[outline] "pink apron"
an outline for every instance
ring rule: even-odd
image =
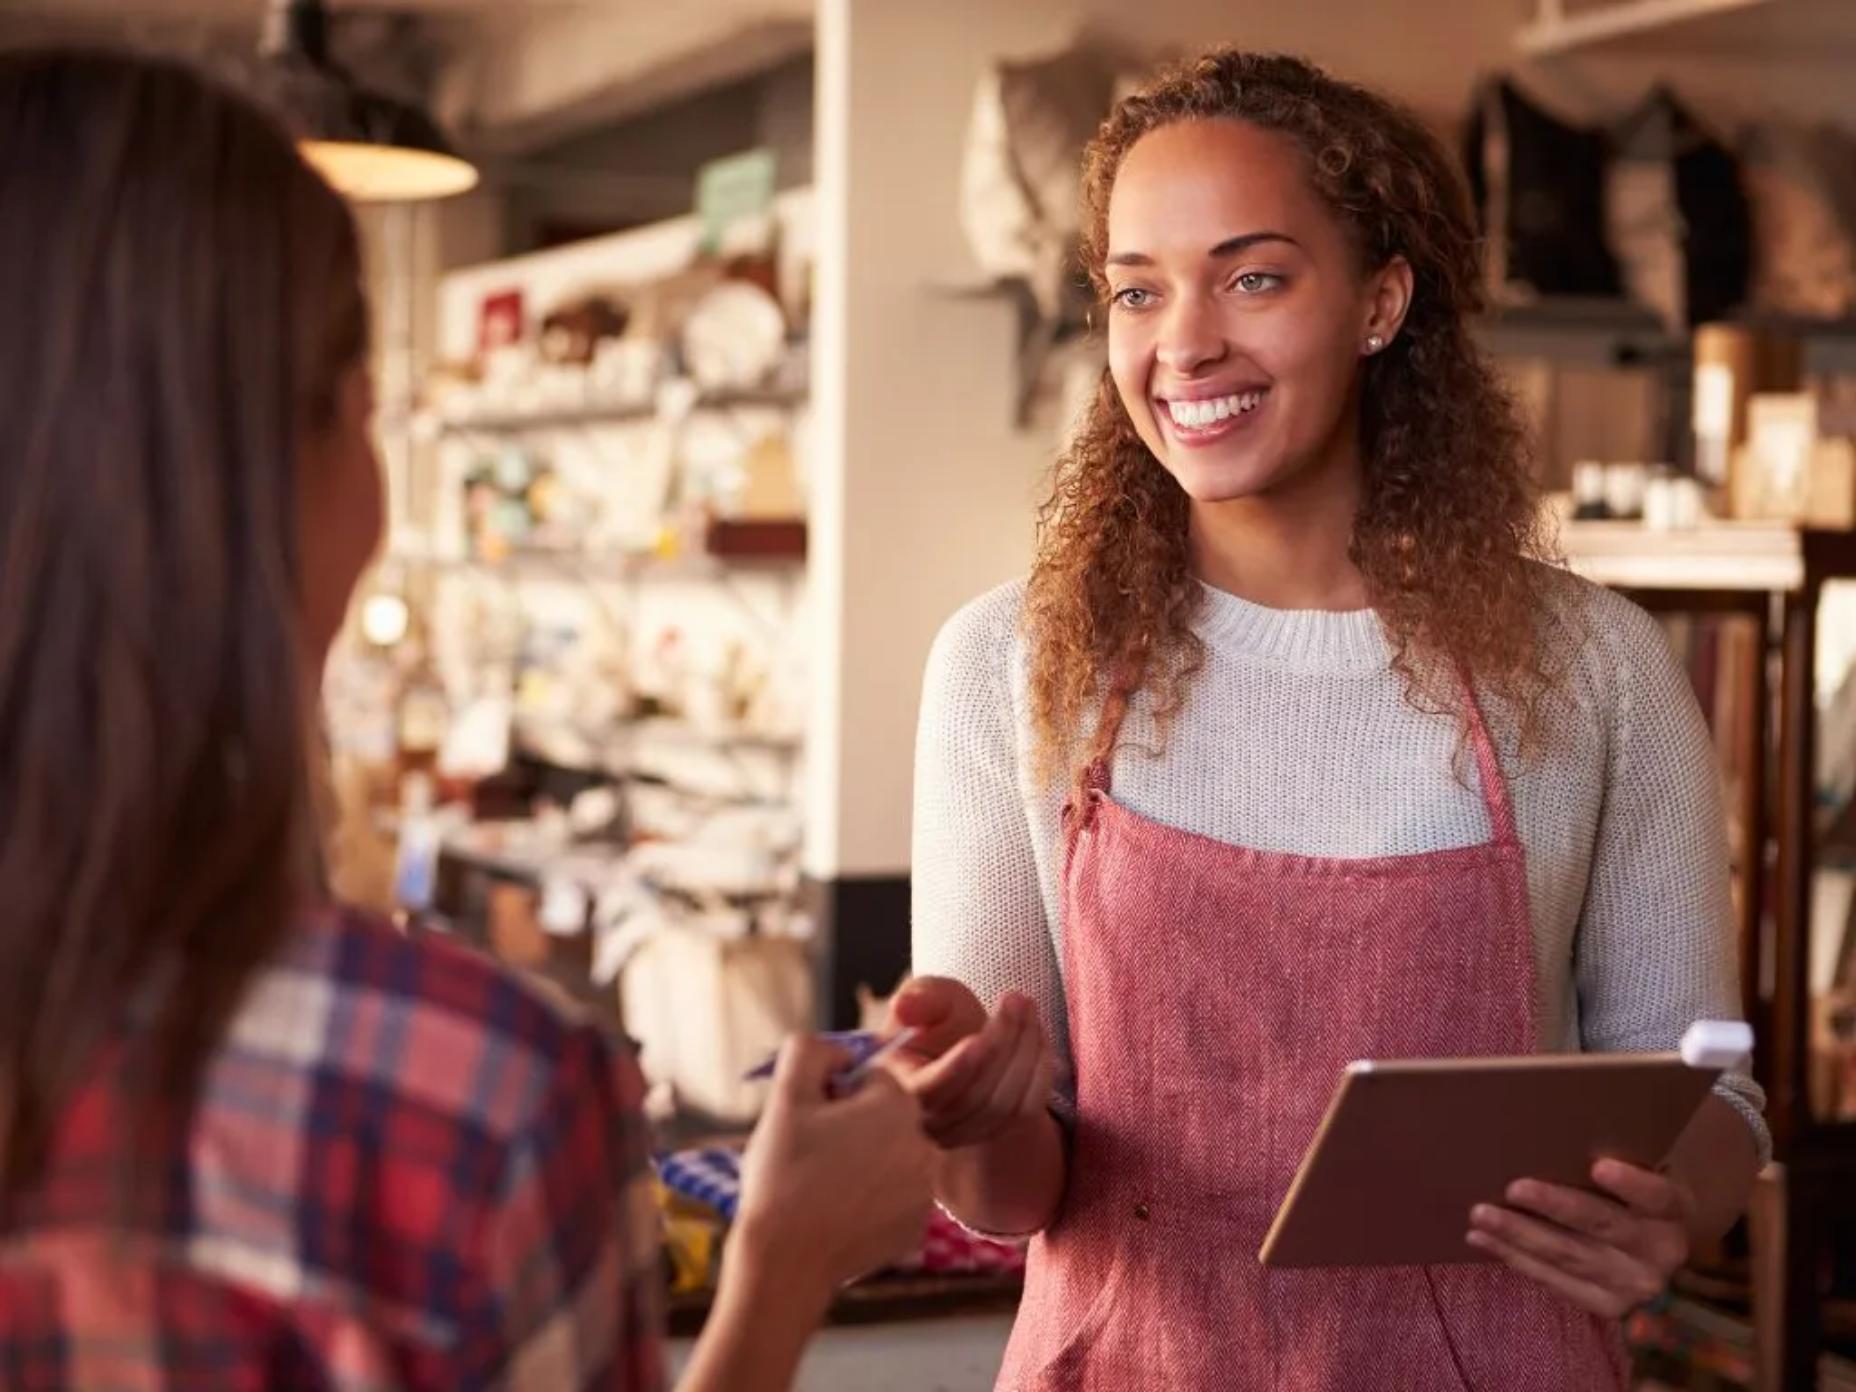
[[[1031,1248],[1026,1290],[1001,1373],[1000,1389],[1099,1392],[1144,1388],[1287,1392],[1409,1389],[1414,1392],[1601,1392],[1626,1386],[1620,1327],[1580,1312],[1538,1286],[1495,1265],[1278,1271],[1260,1267],[1255,1255],[1345,1065],[1355,1059],[1527,1053],[1539,1047],[1525,862],[1500,764],[1472,696],[1470,732],[1494,839],[1474,848],[1352,861],[1253,851],[1173,829],[1134,814],[1109,798],[1107,769],[1097,766],[1082,804],[1066,809],[1063,945],[1078,1108],[1064,1211]]]

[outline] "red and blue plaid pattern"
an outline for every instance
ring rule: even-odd
[[[116,1217],[128,1102],[106,1062],[66,1113],[46,1180],[0,1229],[0,1387],[25,1392],[70,1388],[176,1392],[186,1389],[560,1388],[653,1389],[662,1385],[660,1246],[638,1069],[592,1025],[482,957],[440,939],[407,937],[359,916],[331,910],[309,916],[280,961],[259,974],[206,1075],[199,1111],[174,1153],[146,1157],[165,1177],[132,1225]]]

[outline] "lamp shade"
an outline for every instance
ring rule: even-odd
[[[325,9],[319,0],[274,0],[267,21],[258,77],[262,95],[297,135],[302,153],[340,193],[360,201],[403,201],[435,199],[463,192],[477,184],[478,170],[453,150],[435,121],[420,108],[359,86],[327,54]]]

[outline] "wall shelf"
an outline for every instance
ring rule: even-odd
[[[1637,522],[1575,521],[1563,523],[1558,540],[1571,570],[1594,583],[1626,590],[1729,590],[1737,592],[1790,592],[1799,588],[1806,574],[1801,532],[1780,524],[1748,523],[1717,523],[1690,530],[1661,532],[1648,530]]]
[[[1531,56],[1556,56],[1638,36],[1658,36],[1708,17],[1744,10],[1770,8],[1776,0],[1611,0],[1568,12],[1562,0],[1537,0],[1534,21],[1519,33],[1518,48]]]
[[[538,411],[481,414],[436,421],[436,432],[442,439],[483,435],[507,436],[627,424],[655,420],[664,414],[655,403],[569,407]],[[809,395],[803,391],[767,389],[708,394],[695,401],[692,411],[720,411],[758,408],[794,410],[806,404]]]
[[[783,556],[720,557],[704,554],[667,558],[648,554],[519,552],[497,561],[478,558],[399,554],[390,558],[404,565],[443,572],[487,575],[511,580],[534,579],[562,579],[584,581],[697,581],[722,579],[743,571],[783,572],[803,567],[803,557]]]
[[[1672,333],[1651,311],[1626,300],[1609,299],[1556,298],[1530,305],[1504,307],[1481,316],[1474,324],[1475,337],[1487,351],[1508,357],[1535,357],[1605,366],[1653,366],[1687,358],[1689,347],[1686,335]]]
[[[1746,58],[1821,58],[1856,54],[1856,9],[1842,0],[1605,0],[1570,6],[1563,0],[1534,0],[1534,20],[1517,34],[1516,47],[1528,57],[1545,58],[1626,52],[1693,53]]]
[[[1565,298],[1497,309],[1477,319],[1473,332],[1484,350],[1505,357],[1535,357],[1563,363],[1646,368],[1686,368],[1693,348],[1689,332],[1669,330],[1648,310],[1625,300]],[[1801,344],[1806,374],[1856,374],[1856,318],[1814,319],[1746,312],[1729,321],[1754,331],[1796,338]]]

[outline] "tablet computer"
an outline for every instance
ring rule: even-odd
[[[1354,1063],[1345,1072],[1258,1256],[1264,1266],[1287,1267],[1472,1263],[1494,1260],[1466,1244],[1470,1211],[1479,1202],[1501,1203],[1511,1182],[1524,1178],[1590,1189],[1593,1162],[1606,1157],[1653,1169],[1664,1162],[1721,1073],[1724,1060],[1685,1062],[1683,1054],[1586,1054]]]

